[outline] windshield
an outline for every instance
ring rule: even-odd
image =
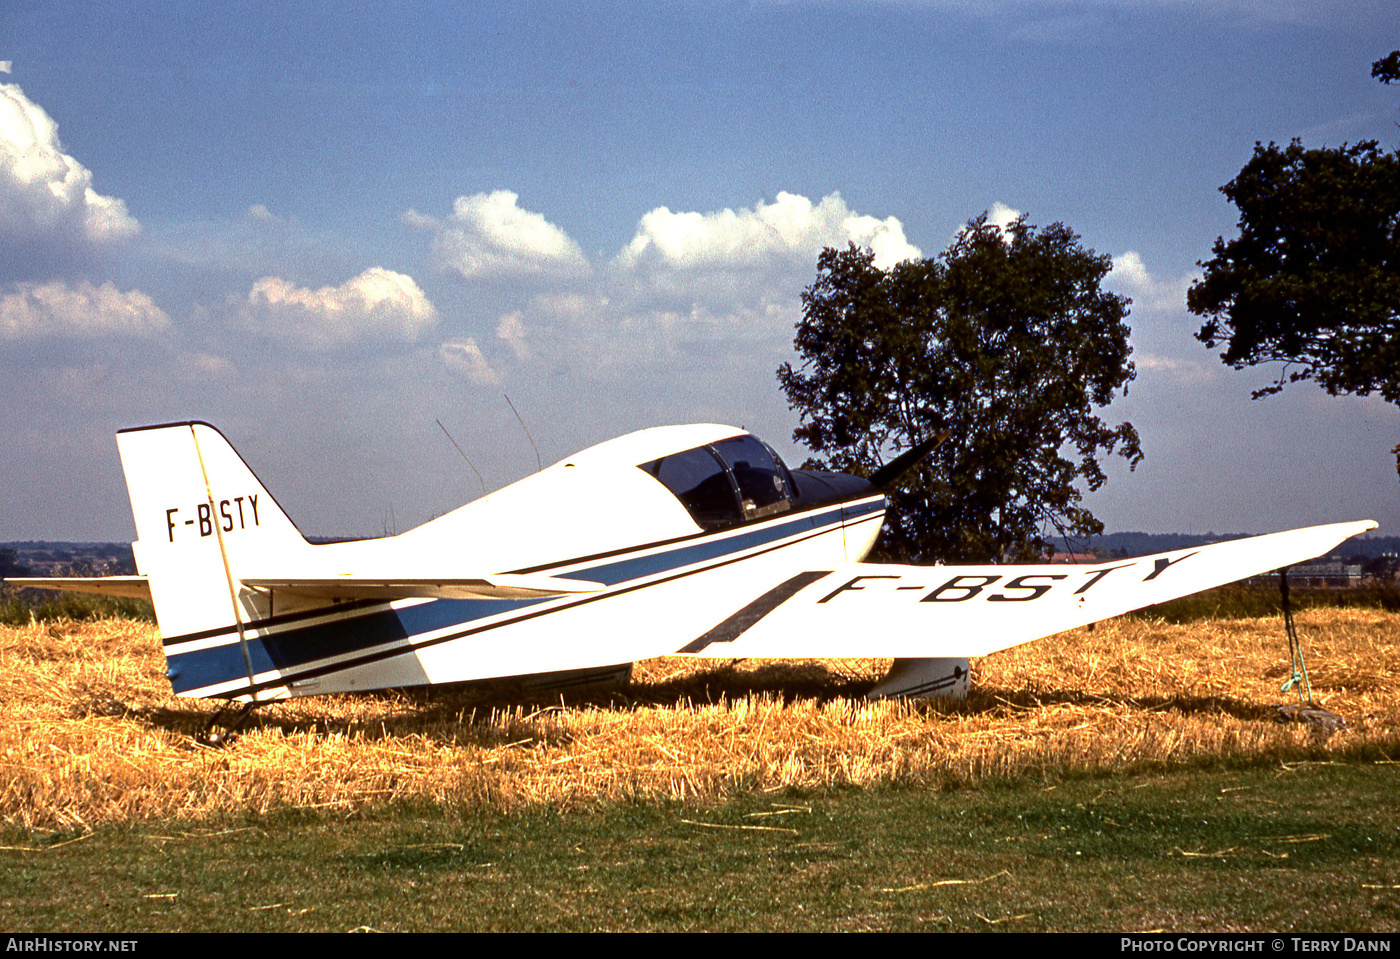
[[[653,476],[677,497],[700,527],[707,530],[719,529],[782,512],[792,507],[791,493],[782,464],[767,446],[752,436],[742,435],[639,464],[639,468]]]
[[[738,490],[745,519],[752,519],[781,512],[791,507],[789,492],[774,455],[763,443],[751,436],[739,436],[713,444],[714,449],[730,468]]]

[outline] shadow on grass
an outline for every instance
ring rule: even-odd
[[[707,671],[657,683],[598,686],[564,692],[525,688],[516,680],[498,680],[374,691],[325,698],[339,700],[336,716],[316,712],[315,701],[283,700],[258,708],[242,731],[277,729],[284,734],[351,735],[372,741],[412,735],[439,742],[468,743],[484,747],[523,742],[558,744],[568,741],[566,736],[549,734],[536,719],[567,709],[596,709],[624,713],[647,707],[685,707],[764,696],[780,700],[786,705],[803,700],[859,700],[874,683],[868,678],[857,678],[819,664],[790,664],[774,663],[743,671],[728,663]],[[74,708],[81,715],[125,716],[160,730],[194,739],[204,733],[215,711],[209,701],[192,702],[189,707],[132,707],[110,696],[99,696]],[[344,718],[346,706],[364,705],[360,715]]]
[[[789,706],[800,701],[861,703],[874,681],[819,662],[763,664],[747,669],[728,662],[706,671],[658,682],[558,692],[524,689],[515,681],[491,681],[389,690],[331,697],[335,707],[318,711],[316,703],[327,698],[273,702],[256,710],[243,730],[276,729],[285,735],[352,736],[370,741],[415,736],[428,741],[489,748],[510,743],[565,745],[568,735],[539,720],[566,709],[593,709],[621,713],[649,707],[678,708],[765,697]],[[907,704],[924,715],[954,718],[994,717],[1058,706],[1174,713],[1191,716],[1226,716],[1245,722],[1276,722],[1277,707],[1225,696],[1131,696],[1088,692],[1075,689],[1044,690],[974,685],[965,701],[925,700]],[[110,696],[96,696],[74,708],[83,715],[121,716],[193,741],[207,730],[214,711],[208,701],[191,702],[188,707],[132,707]]]

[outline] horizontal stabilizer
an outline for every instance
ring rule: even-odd
[[[601,583],[540,575],[496,574],[487,576],[462,578],[368,577],[351,575],[327,577],[242,578],[243,585],[252,589],[277,591],[304,598],[332,600],[372,600],[387,601],[404,598],[475,599],[532,599],[599,592],[606,588]]]
[[[151,593],[146,576],[134,575],[129,576],[45,578],[27,577],[9,578],[3,581],[19,588],[33,588],[70,591],[150,601]]]

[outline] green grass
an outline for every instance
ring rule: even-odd
[[[119,932],[168,931],[715,930],[1007,930],[1011,931],[1200,930],[1384,931],[1400,928],[1400,810],[1395,803],[1397,768],[1387,764],[1346,763],[1211,769],[1042,782],[1020,781],[943,793],[907,788],[782,795],[751,794],[725,806],[627,805],[580,811],[448,814],[434,807],[394,807],[350,819],[305,810],[220,822],[144,824],[49,836],[8,831],[0,857],[0,912],[11,930]]]
[[[0,626],[24,626],[32,621],[49,622],[64,619],[78,621],[114,618],[122,618],[154,622],[154,612],[151,604],[143,600],[107,597],[92,594],[0,586]]]
[[[1206,620],[1256,618],[1280,615],[1282,608],[1279,586],[1275,583],[1263,586],[1235,584],[1218,587],[1130,613],[1132,617],[1163,620],[1172,623],[1186,623]],[[1394,612],[1400,611],[1400,583],[1372,582],[1361,586],[1344,588],[1331,588],[1290,586],[1290,604],[1295,612],[1315,608],[1374,608]]]

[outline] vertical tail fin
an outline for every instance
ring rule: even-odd
[[[237,631],[241,638],[246,615],[238,577],[293,552],[312,548],[218,429],[201,422],[184,422],[119,431],[117,438],[138,535],[133,547],[138,568],[148,579],[157,620],[167,646],[189,636]]]

